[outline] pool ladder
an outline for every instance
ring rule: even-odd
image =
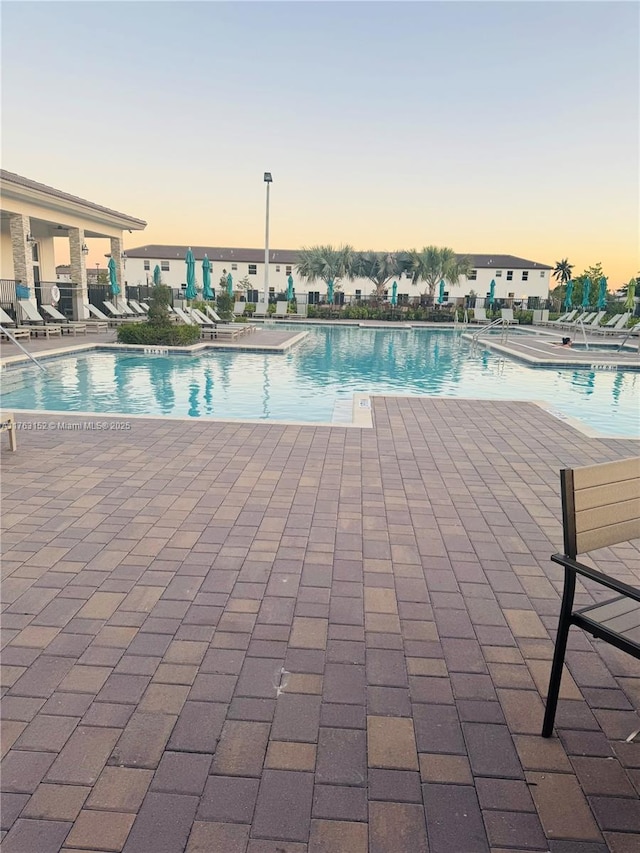
[[[44,372],[47,372],[45,367],[30,353],[26,350],[18,340],[11,334],[10,330],[6,329],[4,326],[0,325],[0,331],[8,337],[13,343],[17,345],[20,350],[25,353],[30,360],[39,368]]]
[[[471,347],[472,353],[475,353],[479,339],[484,333],[496,328],[502,327],[500,338],[500,342],[503,343],[507,342],[509,323],[505,318],[497,318],[490,323],[482,327],[476,332],[474,334],[472,338],[472,345]]]

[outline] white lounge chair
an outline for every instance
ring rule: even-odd
[[[44,325],[44,319],[39,313],[36,306],[30,300],[18,300],[18,313],[22,323],[29,325]]]
[[[545,325],[552,326],[560,326],[564,323],[569,323],[575,318],[577,314],[579,309],[574,309],[571,311],[567,312],[559,317],[555,320],[545,322]]]
[[[478,307],[473,309],[474,315],[470,322],[475,323],[488,323],[489,321],[486,315],[486,309],[482,307]]]
[[[70,321],[59,311],[53,306],[42,304],[41,309],[47,316],[51,320],[60,325],[63,334],[66,333],[70,335],[87,334],[87,323],[82,321]]]
[[[138,316],[146,316],[146,313],[138,302],[135,300],[129,299],[129,305]]]
[[[144,302],[140,302],[138,303],[145,313],[148,313],[149,309],[149,307],[148,303]]]
[[[519,322],[514,317],[513,308],[502,308],[501,311],[501,318],[508,323],[514,323],[514,324]]]
[[[3,330],[5,329],[16,339],[30,339],[31,335],[31,328],[18,326],[10,315],[9,315],[0,307],[0,324]],[[3,331],[1,331],[2,337],[4,339],[10,340],[9,336]]]
[[[279,300],[276,304],[276,308],[274,316],[277,318],[285,318],[288,313],[288,301]]]
[[[245,311],[247,303],[245,302],[238,301],[234,303],[234,316],[244,316]]]
[[[622,314],[615,315],[605,324],[592,330],[593,332],[606,335],[609,334],[613,334],[624,331],[630,316],[630,312],[626,312]]]
[[[196,324],[195,320],[190,317],[184,310],[178,307],[174,307],[173,311],[180,319],[185,324],[190,325],[194,325]]]
[[[99,309],[89,302],[85,307],[89,313],[90,317],[93,318],[101,323],[106,322],[109,327],[114,327],[125,321],[123,318],[110,317],[105,314]]]
[[[269,307],[268,303],[264,302],[259,302],[255,304],[255,309],[252,315],[253,319],[265,319],[268,315],[268,311]]]

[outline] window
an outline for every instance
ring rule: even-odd
[[[148,260],[144,260],[144,269],[145,271],[149,271],[150,269],[150,261]]]
[[[276,272],[280,272],[280,265],[276,265]]]
[[[473,281],[477,280],[477,269],[475,269],[470,272],[468,280]]]
[[[257,275],[257,264],[249,264],[248,267],[248,274],[251,275]]]
[[[355,292],[355,297],[356,299],[360,299],[362,295],[362,293],[361,289],[356,289]]]
[[[32,247],[32,258],[33,262],[39,263],[39,257],[38,244],[33,242]]]
[[[515,296],[514,292],[510,292],[509,294],[508,292],[508,297],[506,298],[514,298]]]
[[[170,265],[169,261],[161,261],[161,271],[167,272],[170,271]]]
[[[275,294],[275,288],[273,287],[269,287],[269,293],[270,295]]]
[[[289,265],[285,266],[285,274],[288,276],[292,274],[292,265]]]
[[[502,277],[502,270],[498,270],[496,271],[495,272],[495,278]]]
[[[545,275],[545,271],[541,270],[540,273],[540,277],[542,277],[542,279]]]
[[[527,271],[523,271],[522,274],[522,281],[528,281],[529,272]]]
[[[232,263],[231,266],[231,270],[233,271],[237,271],[238,267],[237,268],[237,263]]]
[[[513,279],[513,271],[511,270],[512,271],[507,271],[507,275],[506,277],[507,281],[512,281]]]

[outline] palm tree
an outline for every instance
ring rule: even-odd
[[[565,284],[571,280],[573,267],[569,262],[567,258],[566,258],[556,262],[552,275],[556,280],[560,286]]]
[[[352,279],[353,275],[354,250],[351,246],[345,245],[335,248],[331,245],[321,246],[303,247],[298,256],[299,260],[296,267],[298,274],[309,282],[321,280],[328,286],[331,280],[336,290],[340,289],[340,281],[345,278]]]
[[[391,280],[400,276],[403,271],[400,253],[380,252],[371,251],[355,253],[352,268],[352,278],[368,278],[375,285],[375,298],[382,298],[387,285]]]
[[[467,277],[471,271],[472,265],[471,260],[466,256],[459,256],[451,248],[430,246],[419,252],[412,250],[405,254],[404,264],[407,272],[412,278],[414,284],[424,280],[426,286],[425,295],[434,296],[437,284],[442,280],[451,285],[457,285],[461,276]]]

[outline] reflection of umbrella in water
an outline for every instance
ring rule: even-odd
[[[334,298],[334,284],[333,279],[330,279],[328,283],[327,296],[327,301],[329,304],[333,304]]]
[[[112,256],[108,261],[108,265],[110,284],[110,290],[112,295],[115,296],[119,295],[121,291],[117,279],[116,264]]]
[[[629,282],[627,289],[627,295],[626,300],[624,304],[624,308],[629,311],[634,311],[635,307],[635,301],[636,281],[632,278]]]
[[[397,290],[398,286],[396,281],[394,281],[392,286],[392,290],[391,303],[394,306],[398,305],[397,304]]]
[[[292,301],[293,297],[293,284],[294,284],[292,275],[289,275],[287,282],[288,284],[287,295],[287,299],[288,301]]]
[[[583,288],[583,292],[582,307],[589,307],[590,303],[589,299],[590,295],[591,282],[590,278],[586,277],[584,281]]]
[[[198,396],[199,388],[197,383],[193,382],[190,386],[189,401],[190,407],[188,413],[189,417],[200,417],[200,412],[198,402]]]
[[[204,388],[203,399],[206,405],[206,413],[210,415],[213,413],[213,392],[214,384],[210,366],[208,366],[205,371],[205,384]]]
[[[572,280],[567,282],[566,289],[565,299],[564,304],[564,308],[569,312],[572,308],[572,298],[573,294],[574,284]]]
[[[445,282],[444,280],[441,280],[439,286],[438,303],[441,304],[444,302]]]
[[[488,300],[489,305],[493,305],[495,300],[495,287],[496,285],[495,280],[492,280],[490,284],[490,289],[489,293]]]
[[[600,310],[606,309],[607,301],[606,302],[607,288],[607,282],[605,277],[601,277],[599,284],[599,291],[597,305],[597,309]]]
[[[154,269],[153,276],[153,281],[154,285],[160,285],[161,283],[161,271],[159,265],[156,265]]]
[[[203,271],[203,299],[207,300],[211,300],[215,297],[211,287],[211,277],[210,273],[211,269],[211,265],[207,255],[205,254],[202,265]]]
[[[187,269],[187,287],[185,293],[185,297],[188,299],[195,299],[197,295],[195,273],[195,259],[190,247],[185,256],[185,261]]]
[[[617,371],[613,384],[612,390],[612,394],[615,402],[618,402],[621,394],[622,386],[624,379],[624,375],[622,371]]]

